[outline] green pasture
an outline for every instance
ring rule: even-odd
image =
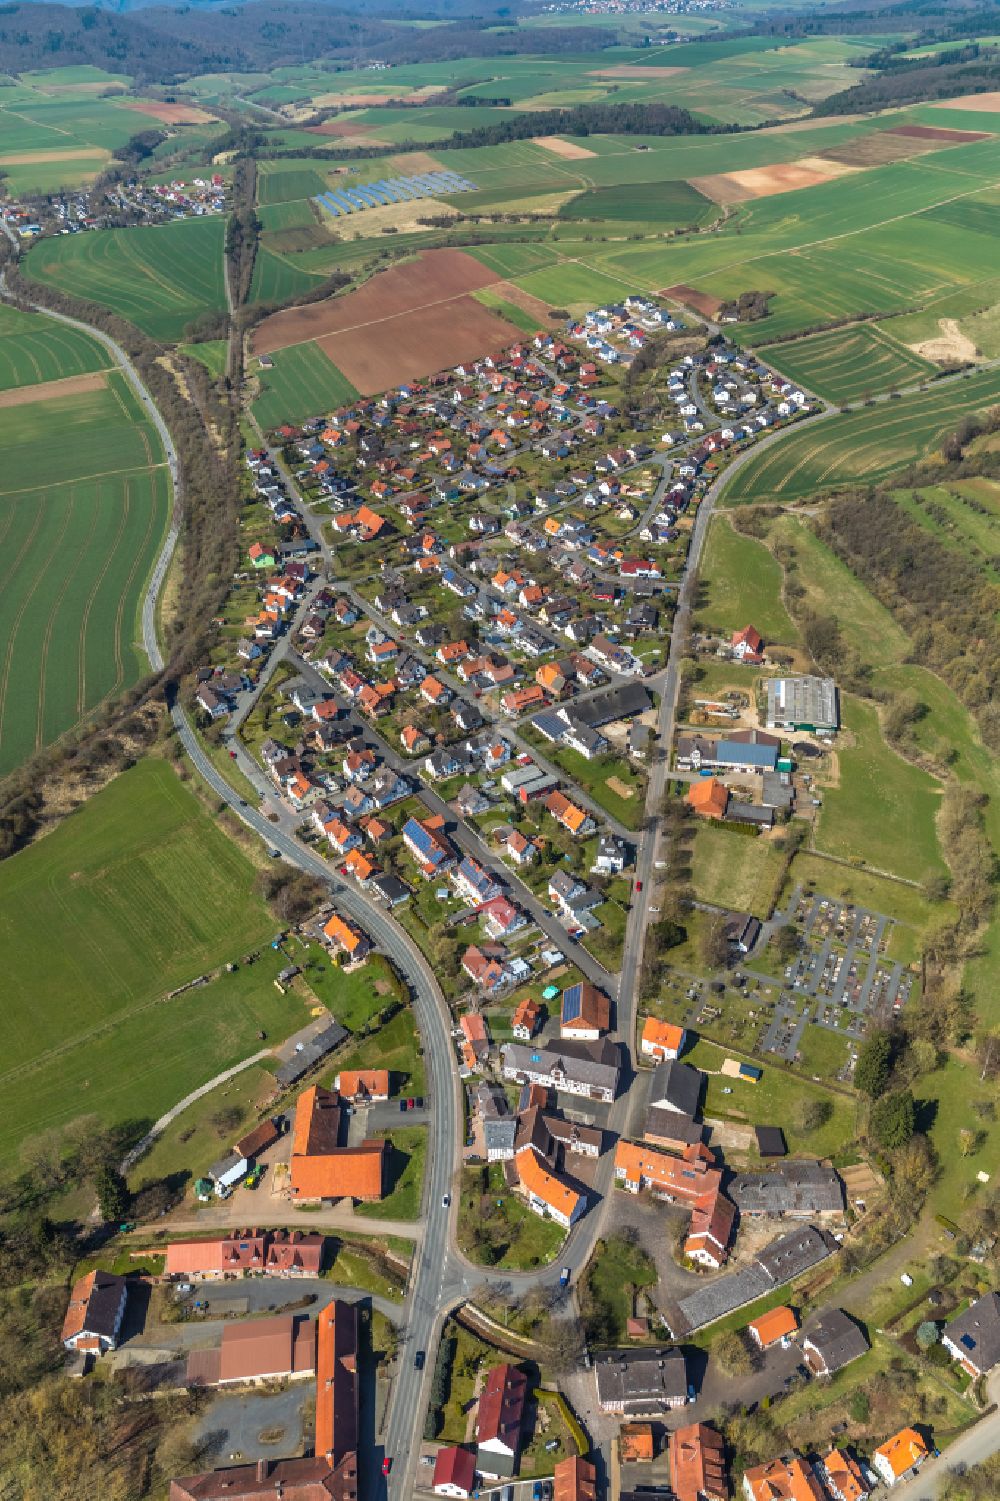
[[[890,749],[884,740],[875,707],[844,694],[840,709],[847,736],[842,735],[837,747],[838,785],[825,789],[814,842],[818,851],[850,860],[859,860],[877,869],[920,882],[930,875],[948,873],[939,849],[934,820],[940,804],[940,782]]]
[[[776,898],[782,860],[780,852],[770,840],[756,835],[743,835],[738,828],[703,820],[698,823],[692,861],[692,882],[698,898],[709,903],[734,910],[751,912],[763,918],[768,916]]]
[[[799,499],[840,484],[878,482],[932,451],[940,440],[966,417],[985,411],[1000,398],[1000,371],[987,370],[956,380],[935,383],[926,391],[839,415],[822,422],[803,425],[763,451],[738,471],[726,492],[726,503]]]
[[[310,197],[259,204],[258,216],[264,233],[292,229],[310,228],[317,222]]]
[[[790,550],[795,566],[795,580],[804,590],[802,606],[819,616],[834,616],[846,644],[858,653],[861,660],[877,668],[902,660],[909,648],[908,638],[891,614],[868,590],[853,573],[815,533],[806,519],[786,513],[776,519],[769,532],[770,543]]]
[[[795,644],[799,634],[782,603],[782,568],[768,548],[754,538],[737,533],[723,516],[713,519],[700,572],[698,618],[705,627],[729,634],[752,623],[769,644]]]
[[[0,409],[0,500],[17,495],[45,492],[54,485],[119,474],[162,462],[162,453],[154,427],[146,419],[124,377],[116,371],[109,374],[105,385],[98,389]]]
[[[214,379],[220,378],[225,372],[228,355],[228,341],[219,339],[190,344],[183,344],[179,346],[180,351],[203,365]]]
[[[253,415],[264,430],[272,429],[284,422],[299,422],[318,415],[323,415],[354,400],[359,393],[316,343],[307,342],[280,350],[273,355],[274,365],[271,370],[259,370],[260,392],[252,406]]]
[[[142,129],[162,128],[154,117],[136,109],[122,107],[120,92],[107,99],[80,87],[96,83],[112,86],[128,83],[127,79],[109,74],[91,79],[71,78],[76,69],[59,69],[24,76],[14,88],[0,90],[0,165],[9,191],[15,194],[44,194],[92,180],[107,164],[111,154]],[[45,160],[53,152],[68,153],[62,160]]]
[[[0,673],[0,777],[76,724],[104,700],[139,679],[147,662],[139,644],[138,617],[143,590],[163,537],[170,508],[170,489],[165,468],[138,470],[0,497],[0,533],[4,537],[3,589],[0,595],[0,633],[6,645]]]
[[[224,219],[220,216],[179,220],[166,225],[102,231],[42,239],[27,256],[25,269],[28,277],[60,290],[101,304],[140,327],[153,338],[167,342],[179,342],[188,324],[200,314],[226,310],[223,270]]]
[[[839,404],[853,402],[898,386],[916,384],[937,372],[933,364],[897,342],[884,330],[870,323],[861,323],[759,350],[762,357],[787,377],[827,400]]]
[[[137,680],[146,662],[139,643],[138,614],[142,592],[165,531],[171,503],[169,479],[157,435],[142,417],[122,377],[115,371],[103,389],[0,409],[0,636],[5,645],[0,666],[0,777],[76,724],[107,697]]]
[[[325,279],[322,272],[315,272],[302,265],[302,255],[292,259],[274,253],[261,244],[255,259],[251,290],[251,303],[282,303],[313,289]]]
[[[517,277],[517,284],[525,291],[554,307],[566,307],[571,311],[582,308],[591,308],[607,300],[617,301],[627,294],[638,289],[636,283],[617,279],[579,261],[565,260],[558,265]]]
[[[598,188],[579,194],[559,210],[559,218],[576,221],[585,220],[636,222],[648,223],[658,228],[671,228],[705,224],[719,216],[719,207],[685,181],[665,181],[648,184]]]
[[[257,193],[259,204],[264,207],[309,199],[325,191],[328,185],[325,177],[317,167],[308,161],[262,161],[259,165],[257,181]],[[267,228],[289,226],[265,224]],[[319,142],[322,138],[312,137],[313,142]]]
[[[146,760],[124,773],[39,842],[0,865],[0,923],[4,952],[5,1050],[2,1079],[6,1104],[0,1141],[8,1151],[30,1135],[93,1112],[106,1122],[154,1119],[191,1090],[260,1047],[258,1031],[280,1039],[307,1019],[300,1000],[276,992],[270,967],[244,969],[168,1002],[165,993],[267,944],[275,923],[254,893],[255,869],[164,761]]]
[[[103,346],[83,332],[39,315],[25,312],[0,302],[0,391],[11,390],[99,371],[109,366],[111,360]]]

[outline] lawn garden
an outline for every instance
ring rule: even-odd
[[[782,567],[765,545],[754,538],[737,533],[723,515],[712,521],[700,570],[698,618],[700,626],[729,635],[751,623],[768,644],[795,645],[800,637],[781,599]]]
[[[698,899],[729,909],[751,912],[763,918],[769,914],[777,895],[784,856],[772,839],[754,834],[742,834],[739,826],[726,826],[701,819],[698,823],[694,842],[692,880]]]

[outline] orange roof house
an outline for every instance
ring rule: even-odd
[[[388,1070],[345,1070],[337,1076],[336,1087],[342,1096],[352,1101],[376,1102],[388,1099],[390,1090],[390,1076]]]
[[[824,1494],[811,1463],[794,1455],[788,1460],[778,1458],[747,1470],[744,1474],[744,1489],[750,1501],[825,1501]]]
[[[894,1435],[873,1452],[872,1461],[874,1468],[887,1485],[892,1486],[917,1467],[928,1455],[928,1447],[921,1435],[912,1428],[905,1428]]]
[[[541,1011],[540,1003],[530,996],[524,998],[519,1004],[513,1015],[512,1022],[512,1032],[514,1036],[523,1040],[530,1040],[537,1026]]]
[[[768,1311],[752,1321],[747,1326],[752,1340],[761,1350],[765,1350],[774,1344],[794,1333],[798,1327],[798,1321],[792,1309],[782,1306]]]
[[[544,806],[552,816],[572,833],[577,834],[583,832],[590,821],[587,814],[570,801],[562,792],[555,790],[544,799]]]
[[[347,856],[344,863],[344,869],[362,885],[366,884],[379,870],[373,863],[361,850],[354,849]]]
[[[339,1094],[316,1084],[297,1099],[292,1136],[290,1178],[292,1198],[300,1201],[347,1198],[368,1201],[382,1198],[385,1145],[384,1140],[368,1140],[353,1148],[339,1146],[342,1109]]]
[[[700,779],[691,784],[685,797],[685,801],[700,816],[717,820],[723,819],[728,805],[729,795],[727,789],[715,777]]]
[[[644,1462],[652,1462],[655,1457],[655,1448],[652,1424],[643,1422],[622,1423],[619,1432],[619,1450],[621,1463]]]
[[[694,1423],[678,1429],[670,1437],[670,1483],[677,1501],[725,1501],[728,1495],[728,1485],[722,1437],[715,1429],[704,1423]]]
[[[366,505],[362,503],[354,517],[354,522],[361,528],[363,540],[371,540],[379,534],[385,525],[385,519]]]
[[[685,1028],[661,1021],[653,1017],[646,1017],[641,1036],[641,1053],[658,1061],[676,1060],[683,1049],[686,1037]]]
[[[366,957],[370,949],[370,942],[357,926],[334,913],[323,928],[324,935],[334,947],[346,953],[351,960],[358,961]]]
[[[595,1466],[578,1455],[560,1461],[554,1468],[554,1501],[596,1501],[597,1491],[597,1474]]]
[[[549,1217],[568,1229],[582,1213],[585,1203],[583,1196],[552,1172],[530,1144],[517,1152],[514,1159],[519,1179],[519,1188],[526,1198],[530,1207],[545,1217]]]
[[[870,1494],[869,1487],[863,1477],[858,1462],[848,1453],[842,1449],[835,1448],[823,1458],[822,1464],[826,1474],[828,1487],[839,1501],[862,1501]]]

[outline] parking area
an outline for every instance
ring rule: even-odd
[[[213,1397],[199,1421],[195,1437],[210,1441],[217,1464],[246,1463],[262,1458],[278,1459],[294,1457],[302,1453],[304,1445],[304,1416],[306,1407],[314,1400],[314,1383],[306,1380],[291,1384],[283,1391],[275,1393],[242,1392],[238,1395],[221,1394]]]

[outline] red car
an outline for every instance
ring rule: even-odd
[[[388,1476],[391,1470],[392,1460],[388,1456],[382,1460],[382,1473],[384,1476]]]
[[[230,749],[229,754],[230,758],[235,760],[237,757],[237,753],[234,749]]]
[[[637,880],[635,883],[635,889],[636,893],[641,893],[643,884],[641,880]]]
[[[415,1108],[415,1099],[411,1097],[407,1099],[407,1110],[411,1110]]]

